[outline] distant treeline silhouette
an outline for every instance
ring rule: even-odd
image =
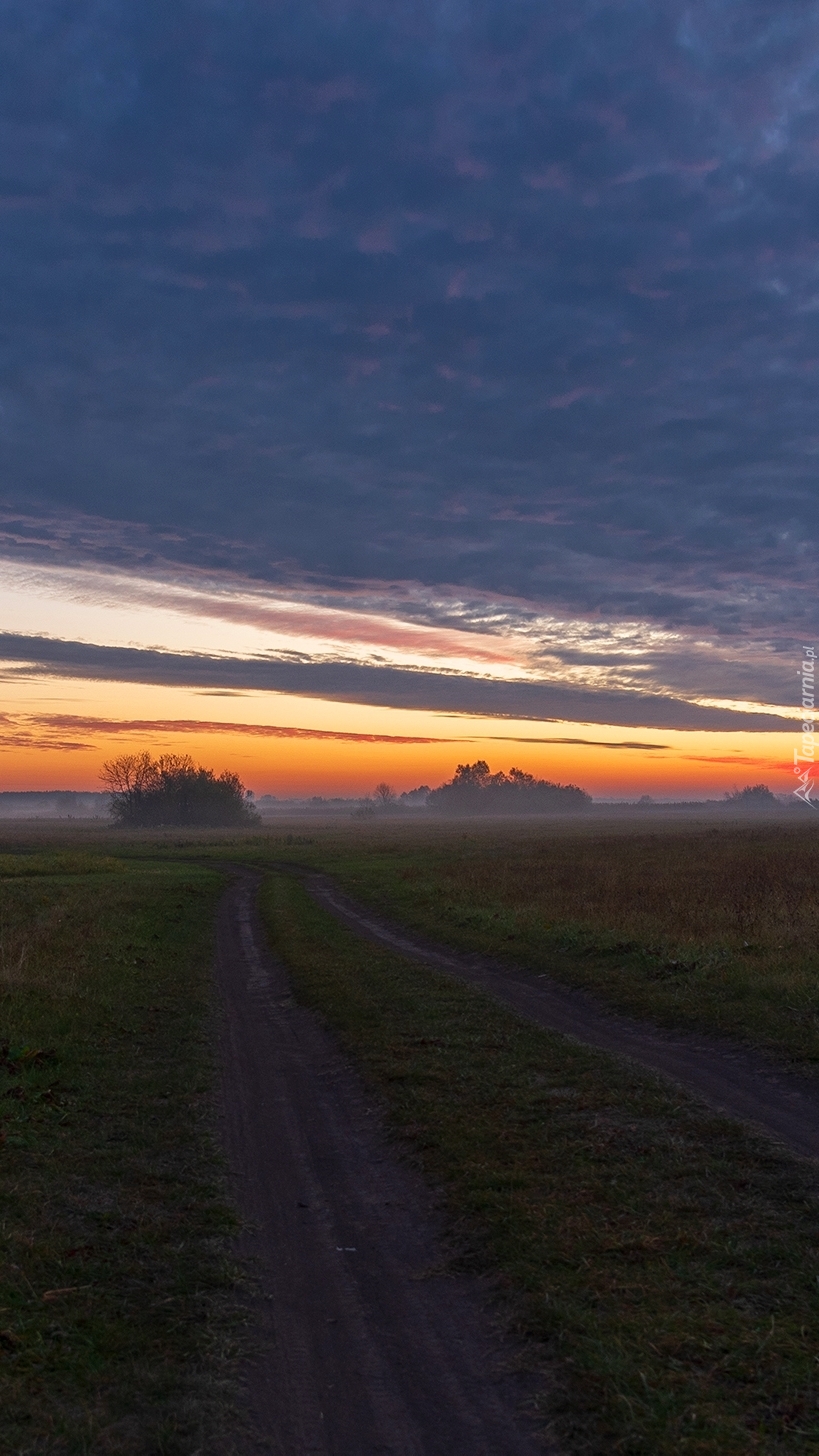
[[[592,803],[591,796],[577,786],[556,784],[547,780],[537,779],[517,768],[492,774],[486,762],[481,760],[471,765],[459,765],[452,780],[429,793],[426,807],[441,812],[460,814],[520,814],[561,812],[582,810]]]
[[[217,776],[213,771],[197,765],[189,755],[166,754],[154,759],[147,751],[139,754],[123,755],[104,764],[101,777],[108,790],[112,815],[124,826],[146,828],[191,826],[198,827],[228,827],[257,823],[258,816],[238,776],[226,771]]]

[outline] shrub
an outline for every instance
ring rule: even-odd
[[[226,771],[217,776],[213,771],[196,765],[189,755],[163,755],[154,760],[148,752],[134,755],[123,755],[104,764],[101,776],[109,792],[111,812],[117,821],[130,827],[154,828],[163,826],[228,827],[258,822],[257,812],[250,802],[251,795],[245,789],[237,775]]]
[[[725,801],[735,807],[756,808],[778,808],[778,801],[770,789],[762,783],[751,786],[725,794]]]

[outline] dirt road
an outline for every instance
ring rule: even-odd
[[[629,1058],[669,1078],[718,1109],[771,1135],[801,1156],[819,1159],[819,1081],[793,1073],[741,1045],[715,1037],[663,1030],[608,1011],[583,994],[542,975],[497,963],[478,955],[464,954],[436,945],[388,923],[348,898],[327,875],[289,865],[281,867],[297,874],[315,900],[349,928],[408,957],[424,961],[481,988],[536,1023],[601,1049]]]
[[[533,1378],[513,1371],[515,1351],[504,1344],[486,1309],[488,1292],[477,1280],[446,1275],[447,1259],[431,1194],[391,1148],[356,1076],[312,1015],[292,1002],[284,969],[269,956],[254,904],[260,875],[239,870],[221,903],[218,925],[218,969],[223,1001],[223,1082],[226,1144],[238,1205],[245,1224],[240,1250],[256,1269],[260,1292],[253,1304],[255,1356],[244,1373],[248,1416],[256,1435],[249,1448],[285,1456],[532,1456],[556,1449],[535,1435],[532,1419],[521,1412],[536,1388]]]

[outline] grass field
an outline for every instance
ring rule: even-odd
[[[15,1456],[43,1453],[120,1453],[124,1456],[189,1456],[195,1451],[228,1452],[231,1354],[235,1319],[232,1271],[225,1252],[233,1223],[224,1198],[222,1169],[213,1143],[211,1004],[211,922],[219,880],[211,871],[175,865],[129,864],[92,846],[73,853],[66,843],[55,852],[0,855],[0,1360],[0,1451]]]
[[[271,841],[267,856],[313,863],[331,871],[353,896],[436,940],[534,968],[590,990],[614,1007],[671,1026],[690,1026],[736,1036],[819,1069],[819,833],[807,813],[794,824],[660,824],[652,831],[619,822],[516,822],[428,825],[399,823],[314,829],[311,844]]]
[[[0,1279],[0,1452],[180,1456],[231,1451],[236,1275],[224,1253],[231,1226],[213,1139],[210,930],[220,880],[207,861],[300,862],[330,869],[354,896],[437,939],[545,969],[640,1015],[734,1033],[805,1062],[817,1059],[815,834],[810,826],[660,826],[650,834],[614,824],[431,825],[382,822],[289,825],[248,835],[124,835],[88,828],[15,828],[0,846],[0,1102],[3,1270]],[[558,1359],[559,1379],[542,1406],[573,1456],[732,1456],[819,1453],[819,1197],[816,1173],[634,1069],[525,1024],[475,991],[364,942],[323,916],[293,881],[276,875],[264,895],[270,937],[292,972],[296,994],[325,1017],[383,1102],[395,1131],[443,1196],[459,1257],[492,1274],[535,1358]]]
[[[625,1456],[736,1456],[819,1451],[819,1214],[815,1177],[767,1145],[644,1074],[524,1023],[477,992],[343,931],[291,879],[273,877],[262,900],[272,942],[290,969],[297,995],[322,1013],[386,1103],[393,1126],[412,1145],[428,1178],[443,1190],[455,1236],[471,1265],[499,1275],[521,1331],[560,1363],[557,1393],[544,1399],[542,1418],[556,1429],[571,1454],[620,1452]]]

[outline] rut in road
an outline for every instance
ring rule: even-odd
[[[544,1379],[516,1368],[518,1352],[504,1342],[487,1312],[488,1292],[479,1280],[446,1274],[447,1258],[431,1193],[388,1145],[359,1080],[314,1015],[293,1002],[284,968],[269,954],[254,904],[261,875],[240,869],[223,897],[218,917],[217,964],[224,1009],[222,1057],[225,1141],[243,1227],[240,1252],[254,1267],[261,1294],[253,1300],[255,1355],[244,1374],[253,1449],[291,1456],[529,1456],[558,1451],[522,1410],[544,1391]]]
[[[403,955],[424,962],[481,988],[531,1021],[592,1046],[628,1058],[675,1082],[719,1110],[772,1136],[800,1156],[819,1159],[819,1082],[781,1067],[740,1044],[712,1036],[666,1031],[636,1020],[607,1011],[582,992],[573,990],[542,974],[500,964],[487,957],[461,953],[424,940],[364,909],[339,889],[328,875],[284,862],[277,867],[298,877],[314,900],[352,930]]]

